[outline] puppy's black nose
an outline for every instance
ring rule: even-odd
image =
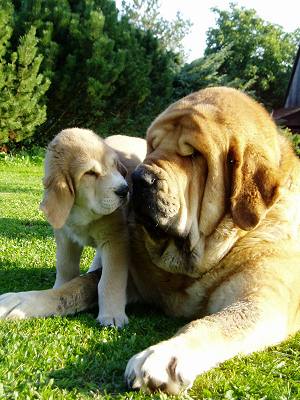
[[[156,177],[144,168],[139,168],[134,171],[132,175],[132,179],[134,187],[135,188],[139,187],[140,189],[144,188],[144,189],[152,187],[156,181]]]
[[[120,186],[115,190],[115,194],[122,198],[125,198],[127,196],[129,189],[128,185],[126,184],[124,184]]]

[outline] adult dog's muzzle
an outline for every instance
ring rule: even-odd
[[[133,185],[132,202],[135,213],[137,218],[146,228],[151,229],[168,231],[171,228],[179,210],[179,204],[177,196],[172,195],[168,183],[168,176],[162,169],[156,166],[149,166],[145,164],[141,164],[134,172],[132,176]]]
[[[156,219],[158,211],[156,202],[157,192],[157,185],[158,181],[156,176],[144,166],[142,164],[133,172],[132,177],[133,186],[132,197],[132,202],[135,213],[138,218],[142,223],[150,224],[157,224]]]

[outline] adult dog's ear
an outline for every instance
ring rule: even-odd
[[[42,201],[40,205],[40,208],[44,213],[48,221],[53,227],[55,229],[60,229],[65,223],[67,219],[74,202],[75,195],[73,186],[71,178],[63,175],[60,171],[58,172],[54,173],[52,172],[49,176],[45,176],[43,180],[44,188],[44,196]]]
[[[128,172],[126,168],[122,162],[118,160],[117,163],[117,168],[121,175],[125,178],[127,174],[127,172]]]
[[[228,167],[231,171],[232,180],[231,187],[231,210],[234,223],[244,230],[250,230],[257,226],[268,210],[278,199],[280,186],[283,179],[282,175],[278,166],[273,165],[271,161],[264,156],[263,149],[257,145],[253,146],[249,145],[243,150],[236,142],[229,151],[227,161]]]

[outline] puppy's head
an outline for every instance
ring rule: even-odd
[[[75,128],[62,130],[48,146],[45,162],[45,173],[43,181],[44,187],[44,196],[40,206],[50,224],[56,229],[60,229],[65,223],[74,204],[80,208],[93,219],[97,219],[104,215],[111,214],[127,200],[128,187],[124,178],[126,174],[126,169],[120,162],[115,152],[98,136],[90,130]]]

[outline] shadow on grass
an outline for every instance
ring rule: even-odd
[[[13,239],[18,238],[29,238],[36,237],[42,239],[47,238],[45,237],[53,236],[52,230],[50,226],[46,221],[25,219],[7,218],[0,218],[0,237],[5,237]]]
[[[172,319],[163,315],[158,310],[146,305],[139,305],[137,306],[130,306],[127,311],[129,318],[129,325],[120,330],[113,328],[101,328],[95,320],[97,313],[95,309],[93,314],[81,314],[77,316],[68,318],[79,318],[82,322],[90,327],[95,328],[95,335],[91,337],[88,349],[74,362],[69,362],[66,367],[50,372],[49,379],[54,379],[54,386],[69,391],[76,389],[82,395],[91,395],[91,393],[99,395],[124,395],[128,390],[124,381],[124,373],[128,360],[135,354],[154,344],[171,337],[186,321],[178,319]],[[107,333],[108,340],[103,339],[103,333]]]
[[[47,289],[52,287],[54,283],[55,279],[55,274],[56,272],[54,268],[52,269],[48,267],[42,267],[34,268],[31,266],[24,265],[20,266],[20,263],[11,262],[8,260],[0,261],[0,294],[8,292],[13,292],[33,290]]]

